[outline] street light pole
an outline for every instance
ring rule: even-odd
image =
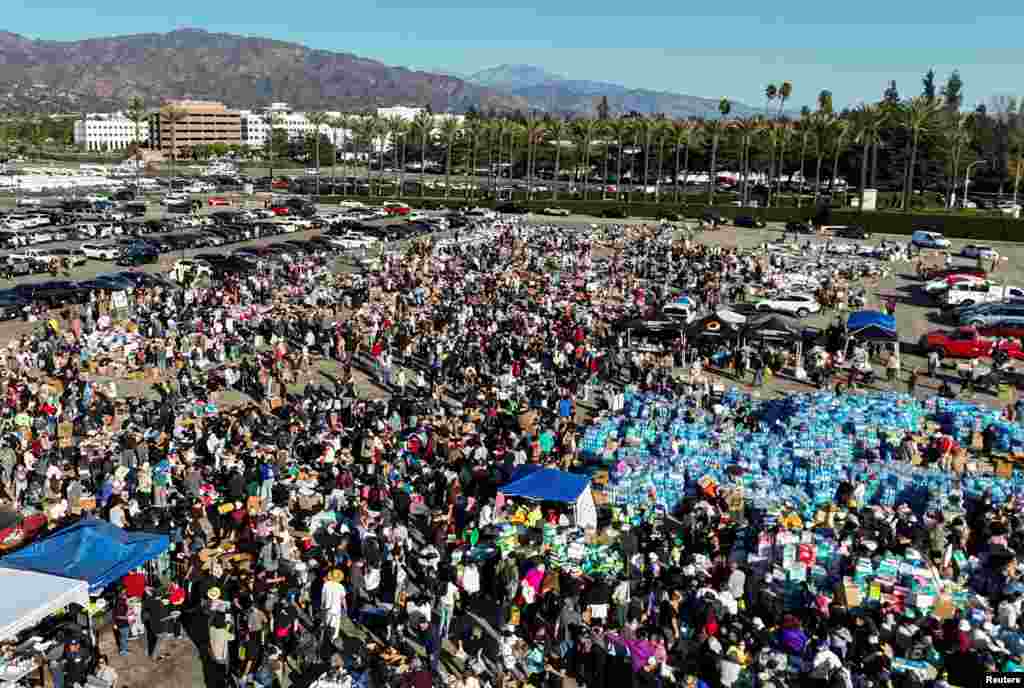
[[[975,166],[981,164],[981,165],[986,164],[987,161],[983,160],[976,160],[968,165],[965,171],[964,184],[964,192],[961,201],[961,207],[966,209],[966,205],[971,169]]]

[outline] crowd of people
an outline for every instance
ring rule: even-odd
[[[1023,589],[1012,558],[991,556],[995,543],[1018,552],[1024,523],[1015,511],[979,504],[962,520],[929,515],[928,530],[903,509],[884,520],[856,501],[851,485],[835,497],[845,519],[826,526],[849,548],[841,578],[856,559],[917,550],[950,578],[984,577],[970,610],[943,617],[855,604],[809,591],[796,606],[787,606],[736,551],[743,515],[710,494],[690,502],[674,516],[635,524],[601,509],[600,527],[582,536],[609,548],[620,565],[583,573],[553,556],[547,538],[575,530],[572,511],[504,497],[500,488],[529,463],[582,473],[580,422],[601,409],[615,410],[621,385],[629,382],[707,407],[667,383],[686,343],[660,357],[636,356],[613,324],[625,316],[648,313],[667,298],[663,284],[637,276],[659,261],[704,308],[749,297],[746,284],[772,283],[786,268],[753,254],[667,240],[653,229],[626,247],[598,241],[588,230],[564,231],[505,219],[481,224],[450,239],[415,243],[368,275],[332,274],[329,256],[309,254],[279,268],[204,286],[139,288],[118,315],[96,301],[50,314],[53,319],[0,351],[5,450],[0,450],[0,488],[22,514],[44,514],[50,530],[90,513],[123,528],[168,533],[171,552],[115,586],[109,604],[117,650],[127,656],[140,636],[152,661],[164,661],[173,638],[189,638],[202,656],[206,686],[283,686],[320,677],[321,686],[576,686],[841,687],[939,683],[967,686],[979,670],[1020,669],[1024,638],[1018,628]],[[85,684],[89,675],[116,682],[116,674],[90,634],[78,634],[50,662],[54,688]],[[90,363],[103,354],[103,333],[129,330],[139,343],[130,354],[148,374],[133,381],[108,381]],[[495,547],[496,532],[510,522],[520,527],[513,547]],[[897,672],[898,658],[920,660],[927,668]]]

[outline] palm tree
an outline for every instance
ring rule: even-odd
[[[479,147],[480,141],[484,134],[485,127],[485,123],[481,120],[477,118],[466,119],[464,126],[468,147],[467,170],[466,181],[466,198],[469,199],[473,196],[474,185],[472,181],[475,177],[475,172],[477,161],[477,154]]]
[[[634,134],[638,141],[642,145],[643,151],[642,196],[641,197],[642,201],[646,201],[647,189],[649,185],[649,162],[650,158],[649,153],[655,137],[656,131],[655,120],[646,117],[636,118]]]
[[[686,185],[689,172],[689,156],[691,147],[698,143],[700,131],[695,122],[683,120],[672,124],[672,135],[674,140],[675,154],[675,174],[674,178],[676,186],[675,193],[675,203],[680,203],[680,191],[685,192]],[[685,148],[685,156],[683,160],[683,178],[681,184],[679,179],[680,173],[680,148]]]
[[[740,147],[740,170],[741,178],[740,203],[746,206],[748,193],[750,164],[749,157],[750,146],[755,135],[761,128],[761,121],[759,117],[753,117],[736,119],[732,126],[738,132]]]
[[[930,100],[924,96],[914,97],[900,109],[900,120],[903,126],[910,134],[911,151],[907,175],[907,181],[904,191],[903,210],[910,210],[913,190],[914,172],[919,144],[921,137],[931,132],[936,125],[943,110],[943,104],[939,101],[934,99]]]
[[[554,143],[555,149],[552,194],[553,201],[557,201],[558,197],[558,186],[560,179],[560,165],[562,145],[562,141],[566,128],[566,122],[561,116],[548,116],[545,120],[544,124],[546,132],[550,139]]]
[[[773,100],[779,97],[779,88],[773,83],[769,83],[765,89],[765,96],[766,100],[765,109],[765,117],[769,117],[769,108]]]
[[[453,150],[456,142],[462,132],[461,126],[458,120],[453,117],[449,116],[442,121],[440,129],[440,136],[446,147],[445,176],[445,186],[444,197],[449,198],[451,166]]]
[[[590,177],[590,156],[592,143],[597,127],[598,120],[590,118],[581,118],[574,121],[572,125],[574,136],[578,142],[578,152],[582,160],[583,173],[582,198],[585,202],[588,198],[588,185]]]
[[[663,180],[664,149],[666,144],[673,134],[671,122],[663,118],[659,118],[656,122],[655,126],[656,130],[656,138],[658,142],[658,149],[655,190],[655,202],[660,202],[660,190]]]
[[[778,116],[781,117],[785,103],[792,95],[793,87],[792,82],[788,81],[784,81],[779,88],[777,96],[779,100]]]
[[[525,128],[527,151],[526,170],[525,170],[527,181],[527,201],[532,200],[533,190],[533,179],[535,171],[537,148],[543,138],[545,129],[543,120],[534,113],[532,111],[526,118]]]
[[[834,140],[834,156],[832,174],[829,183],[829,189],[830,195],[833,191],[838,172],[839,158],[843,151],[847,148],[848,142],[848,137],[851,132],[851,125],[849,120],[843,119],[837,119],[833,125],[832,133]],[[844,207],[846,198],[844,193]]]
[[[888,113],[882,108],[874,104],[864,104],[854,111],[853,118],[855,129],[853,140],[862,146],[860,182],[860,198],[859,209],[863,212],[867,187],[870,152],[873,146],[880,141],[881,131],[888,119]]]
[[[812,117],[811,123],[814,136],[817,165],[816,164],[814,199],[816,207],[820,196],[820,177],[823,158],[830,142],[830,137],[835,123],[835,119],[832,113],[819,110]]]
[[[765,120],[760,132],[766,138],[769,149],[769,162],[767,178],[767,184],[768,190],[766,202],[769,208],[771,205],[772,191],[774,180],[776,177],[776,151],[780,144],[784,130],[784,123],[776,120]]]
[[[345,115],[340,115],[329,120],[328,125],[334,133],[332,139],[335,149],[331,167],[331,181],[332,189],[336,189],[336,170],[339,151],[344,156],[344,150],[343,145],[339,144],[339,140],[343,140],[348,126],[348,119]]]
[[[609,121],[599,119],[595,121],[594,130],[594,135],[602,140],[602,155],[603,161],[601,187],[601,200],[606,200],[606,196],[610,161],[608,141],[607,137],[610,132],[609,127]]]
[[[803,187],[806,183],[805,164],[808,141],[813,131],[813,117],[808,107],[804,106],[801,111],[801,117],[797,125],[800,131],[801,136],[800,171],[800,189],[797,193],[797,208],[802,207],[802,195]]]
[[[414,118],[411,127],[413,132],[419,137],[421,157],[420,164],[420,193],[421,197],[425,195],[426,191],[425,177],[426,173],[426,154],[428,143],[432,140],[435,127],[433,116],[425,111],[420,111]]]
[[[187,111],[181,108],[174,106],[167,106],[161,113],[161,119],[166,119],[170,126],[171,146],[171,179],[175,178],[176,168],[176,161],[178,153],[176,143],[176,134],[177,124],[185,120],[188,115]]]
[[[307,113],[306,118],[308,123],[313,126],[316,173],[316,195],[320,196],[320,135],[321,127],[328,123],[331,118],[328,114],[324,112],[315,111]]]
[[[729,100],[723,97],[719,103],[719,110],[721,117],[718,119],[709,121],[705,123],[706,130],[711,136],[712,148],[709,172],[708,195],[708,206],[714,206],[714,192],[717,175],[717,156],[720,137],[722,133],[727,125],[726,119],[731,111],[731,104]]]
[[[947,186],[946,199],[946,206],[951,207],[953,203],[953,196],[956,192],[960,163],[964,151],[968,149],[974,137],[974,113],[951,112],[949,116],[946,132],[946,138],[951,150],[949,160],[951,166],[949,182]]]
[[[140,165],[142,157],[141,152],[141,123],[146,115],[144,102],[140,96],[133,96],[129,103],[127,111],[127,115],[134,125],[134,141],[136,149],[136,175],[135,179],[136,193],[139,189]]]
[[[500,181],[503,177],[503,159],[504,141],[507,136],[509,140],[509,178],[511,181],[512,169],[512,156],[513,138],[515,134],[515,124],[506,118],[500,118],[494,126],[494,133],[497,139],[497,162],[494,168],[494,185],[495,198],[497,201]]]
[[[277,112],[270,112],[266,118],[268,129],[265,150],[268,163],[268,173],[271,191],[273,191],[273,181],[274,177],[273,172],[274,157],[277,152],[275,149],[275,143],[274,132],[277,127],[282,121],[282,115]]]
[[[617,154],[616,169],[616,194],[617,200],[621,199],[622,173],[623,141],[631,133],[633,124],[631,119],[620,118],[608,121],[607,126],[609,132],[614,138],[616,145]]]

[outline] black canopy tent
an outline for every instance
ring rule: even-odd
[[[753,339],[783,341],[800,341],[802,336],[802,329],[797,322],[790,318],[775,314],[771,314],[751,319],[742,330],[743,339]]]
[[[692,323],[687,327],[686,332],[687,336],[692,339],[705,338],[728,339],[736,337],[740,331],[739,327],[735,324],[722,319],[717,315],[713,314],[704,317]]]

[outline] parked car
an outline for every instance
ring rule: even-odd
[[[748,215],[743,215],[741,216],[737,216],[733,221],[733,225],[737,227],[750,228],[762,228],[766,227],[766,222],[761,218]]]
[[[629,217],[629,211],[623,207],[613,207],[602,210],[601,217],[613,219],[625,219]]]
[[[553,216],[565,217],[571,214],[569,210],[564,208],[554,207],[549,207],[542,210],[542,214],[546,215]]]
[[[755,301],[754,306],[757,311],[776,311],[791,314],[800,317],[805,317],[810,314],[819,312],[821,307],[814,295],[806,293],[787,293]]]
[[[987,303],[1003,301],[1024,303],[1024,289],[1014,286],[994,284],[988,281],[962,281],[951,285],[944,295],[943,299],[944,307],[963,306],[981,303]]]
[[[911,240],[912,244],[921,248],[942,249],[947,249],[951,246],[951,242],[947,239],[941,233],[928,230],[916,230],[912,233]]]
[[[121,249],[115,245],[107,244],[83,243],[80,247],[86,258],[102,260],[114,260],[121,254]]]
[[[153,264],[159,262],[159,254],[154,250],[147,250],[139,248],[135,248],[126,251],[116,259],[116,265],[130,267],[148,264]]]
[[[982,258],[987,260],[991,260],[999,257],[998,252],[990,246],[974,244],[968,244],[961,249],[961,256],[969,258]]]
[[[862,226],[856,225],[851,225],[849,226],[844,226],[833,229],[833,235],[838,238],[855,239],[864,240],[869,239],[871,235]]]
[[[981,336],[977,329],[972,327],[960,327],[953,331],[939,330],[930,332],[922,336],[920,343],[922,349],[936,352],[942,357],[965,358],[990,357],[995,348],[995,339]],[[1012,358],[1019,360],[1024,360],[1024,351],[1021,350],[1019,342],[1014,340],[1000,340],[999,349],[1003,350]]]
[[[25,312],[25,308],[31,305],[31,301],[24,297],[11,292],[4,292],[0,294],[0,320],[12,320],[17,319],[23,316]]]
[[[986,304],[960,309],[955,318],[957,324],[968,325],[977,329],[979,333],[985,336],[1014,337],[1019,339],[1024,337],[1024,304]]]

